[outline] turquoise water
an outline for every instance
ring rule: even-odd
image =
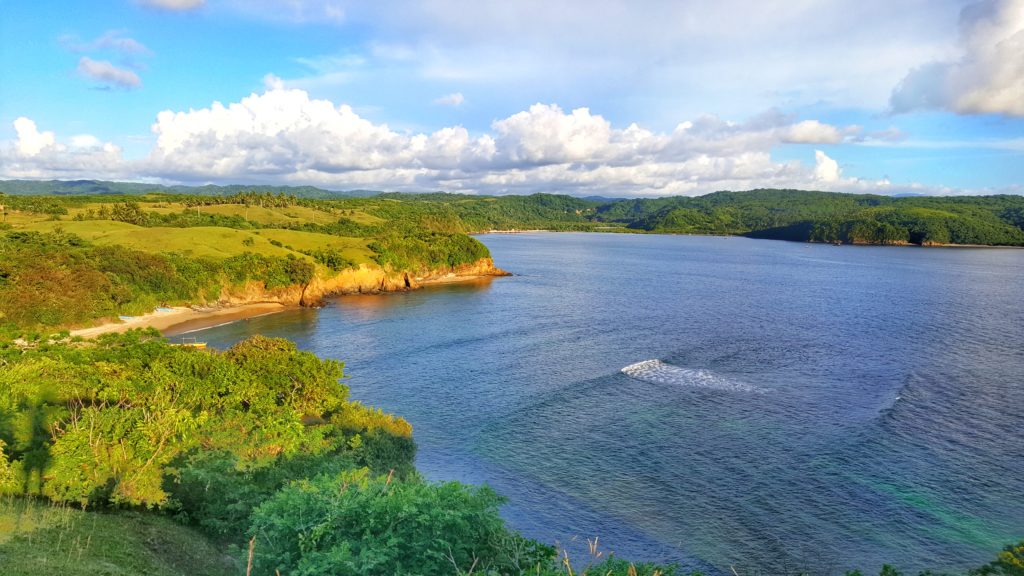
[[[958,570],[988,561],[1001,546],[1024,536],[1024,250],[839,247],[732,238],[540,233],[482,236],[498,263],[516,276],[404,294],[340,297],[321,310],[292,311],[202,331],[198,336],[222,348],[255,332],[294,339],[302,348],[345,361],[353,397],[409,418],[420,447],[417,464],[427,477],[490,484],[511,500],[503,512],[513,525],[530,536],[567,545],[579,556],[589,538],[599,535],[602,549],[631,557],[674,561],[713,572],[759,568],[765,573],[805,569],[828,574],[855,567],[875,571],[884,561],[908,570]]]

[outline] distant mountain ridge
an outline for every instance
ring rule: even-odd
[[[311,186],[244,185],[240,184],[224,185],[205,185],[195,186],[91,180],[0,180],[0,192],[11,195],[140,195],[150,193],[192,194],[216,196],[227,196],[244,191],[275,194],[282,193],[298,197],[315,199],[322,198],[357,197],[374,196],[382,191],[366,190],[333,191]]]

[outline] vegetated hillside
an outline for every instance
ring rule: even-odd
[[[97,180],[0,180],[0,192],[10,195],[142,195],[150,193],[168,193],[225,196],[248,191],[273,194],[287,194],[307,198],[324,198],[378,195],[380,191],[361,190],[333,191],[310,186],[233,185],[203,185],[199,186],[167,185],[127,182],[117,182]]]
[[[633,228],[658,232],[745,235],[755,237],[803,241],[875,244],[949,244],[1024,245],[1024,197],[1007,195],[982,197],[896,197],[787,190],[758,190],[749,192],[721,192],[700,197],[626,201],[603,205],[598,210],[597,218],[621,222]]]
[[[409,226],[451,232],[532,229],[738,235],[799,241],[874,244],[943,244],[1024,245],[1024,197],[1009,195],[974,197],[889,196],[769,189],[744,192],[718,192],[698,197],[676,197],[645,199],[586,199],[554,194],[535,194],[527,196],[483,196],[441,193],[415,194],[360,191],[337,193],[309,187],[238,186],[166,187],[137,184],[87,181],[65,182],[0,181],[0,192],[23,194],[34,192],[69,194],[61,197],[8,197],[7,202],[44,211],[58,205],[85,205],[111,201],[109,194],[139,194],[139,202],[166,202],[188,206],[240,203],[245,198],[287,197],[293,206],[314,209],[351,210],[408,230]],[[211,209],[196,216],[237,227],[244,221],[266,224],[269,215],[243,216],[230,209]],[[367,221],[354,217],[340,223],[356,235],[367,235]],[[168,225],[180,225],[184,220],[174,214],[164,213]],[[292,218],[284,223],[295,227],[302,219]]]
[[[680,197],[602,201],[547,194],[524,196],[479,197],[445,194],[381,196],[400,202],[395,210],[409,210],[408,204],[426,205],[415,210],[446,215],[459,220],[466,231],[527,229],[625,231],[667,233],[733,235],[800,241],[869,244],[939,244],[1024,245],[1024,197],[1008,195],[980,197],[897,197],[789,190],[756,190],[747,192],[719,192],[699,197]]]
[[[490,258],[486,246],[463,232],[465,226],[447,210],[435,210],[433,205],[380,200],[342,204],[249,192],[230,196],[143,195],[131,200],[114,196],[0,196],[4,209],[0,232],[0,330],[10,331],[84,324],[95,319],[144,313],[164,305],[211,303],[243,293],[258,296],[268,290],[278,291],[264,297],[311,303],[330,290],[345,289],[338,279],[355,278],[360,291],[409,286],[408,275],[420,277],[473,267]],[[287,288],[296,288],[291,295],[277,294]],[[318,287],[307,293],[312,282]],[[260,283],[255,293],[251,283]]]

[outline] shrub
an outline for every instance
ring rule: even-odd
[[[506,545],[509,539],[523,540],[507,530],[497,511],[503,499],[487,487],[471,487],[456,483],[396,482],[380,477],[371,478],[367,469],[333,477],[322,476],[310,481],[296,482],[279,492],[254,512],[251,532],[255,537],[256,573],[300,575],[390,575],[394,574],[445,575],[472,570],[476,573],[516,573],[552,561],[554,549],[534,543],[520,547]],[[512,548],[521,551],[515,558],[508,553]]]

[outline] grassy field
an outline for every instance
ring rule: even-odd
[[[222,259],[248,252],[269,256],[284,257],[290,254],[302,258],[309,258],[299,252],[327,248],[340,249],[346,257],[357,263],[372,264],[372,254],[365,239],[334,236],[325,234],[282,229],[240,230],[222,227],[197,227],[185,228],[157,227],[149,228],[109,220],[57,221],[36,219],[18,223],[14,229],[49,232],[59,228],[100,245],[120,245],[152,253],[178,252],[189,256]],[[282,246],[271,244],[272,239]]]
[[[0,500],[0,568],[4,576],[38,576],[44,574],[58,574],[62,576],[135,575],[167,576],[178,575],[214,576],[243,573],[245,568],[222,547],[216,545],[194,530],[159,515],[140,512],[85,512],[80,510],[7,497]]]
[[[362,238],[343,237],[311,232],[276,229],[265,229],[253,232],[261,237],[279,242],[285,247],[290,247],[298,251],[310,251],[320,249],[329,248],[341,250],[345,257],[359,263],[370,263],[373,252],[367,248],[367,240]]]
[[[179,228],[175,227],[146,227],[110,220],[74,220],[78,216],[99,210],[104,204],[96,202],[68,208],[68,213],[59,217],[19,211],[8,211],[6,223],[16,230],[51,232],[59,228],[100,245],[120,245],[152,253],[177,252],[188,256],[222,259],[247,252],[276,257],[294,256],[309,259],[300,252],[328,249],[339,250],[347,258],[357,264],[374,265],[367,239],[275,228],[244,230],[215,226]],[[268,208],[235,204],[200,206],[202,213],[241,217],[264,226],[330,222],[342,217],[364,224],[375,224],[384,220],[357,209],[331,209],[327,211],[296,205],[283,208]],[[186,207],[179,202],[156,201],[140,203],[144,211],[162,214],[179,213]]]

